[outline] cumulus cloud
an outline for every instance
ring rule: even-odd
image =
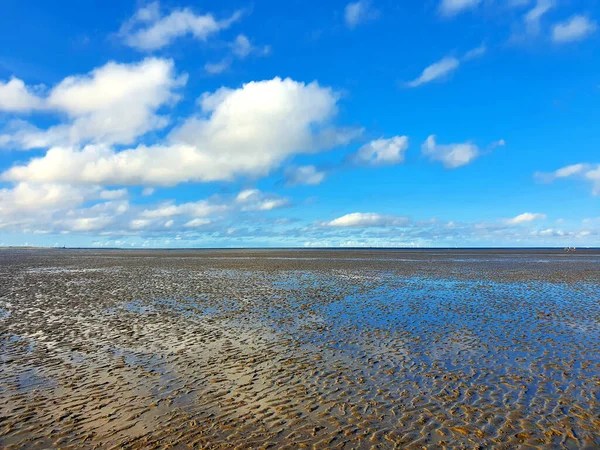
[[[178,38],[189,35],[198,40],[205,41],[211,36],[229,27],[241,18],[243,12],[239,11],[224,19],[217,19],[211,14],[195,14],[190,8],[176,9],[172,10],[168,15],[163,16],[158,2],[154,2],[141,8],[126,22],[122,26],[119,33],[126,45],[141,51],[150,51],[160,49],[167,46]]]
[[[546,215],[539,213],[532,213],[526,212],[515,217],[511,219],[507,219],[507,223],[513,225],[526,223],[531,222],[537,220],[542,220],[546,219]]]
[[[419,77],[405,84],[409,87],[413,88],[447,76],[454,71],[460,66],[460,61],[454,57],[445,57],[425,68]]]
[[[555,25],[552,30],[552,38],[554,42],[561,43],[575,41],[584,39],[595,32],[597,28],[596,22],[591,20],[587,17],[582,15],[575,15],[566,21]]]
[[[20,111],[37,111],[65,114],[69,121],[41,130],[25,122],[15,122],[7,132],[7,140],[14,145],[26,149],[48,147],[58,145],[70,145],[88,142],[101,142],[107,144],[131,144],[138,137],[152,130],[163,128],[168,124],[168,118],[157,113],[159,108],[177,103],[179,97],[175,91],[186,83],[186,76],[179,76],[175,73],[173,61],[155,58],[148,58],[138,63],[126,64],[111,62],[85,75],[69,76],[49,91],[46,96],[34,96],[29,92],[29,100],[6,100],[6,104],[11,103],[15,112],[20,105]]]
[[[406,136],[395,136],[388,139],[381,138],[370,142],[362,146],[351,158],[354,163],[360,165],[380,166],[404,163],[405,153],[409,146],[409,138]]]
[[[142,145],[117,152],[106,145],[89,145],[80,150],[74,147],[53,147],[42,157],[33,159],[26,165],[13,167],[2,174],[3,179],[9,181],[26,181],[124,185],[172,185],[188,181],[227,181],[242,175],[258,177],[267,174],[289,156],[299,153],[311,153],[345,144],[357,136],[362,130],[334,128],[331,123],[337,112],[338,95],[333,91],[314,82],[307,84],[288,79],[275,79],[248,83],[237,89],[222,88],[212,93],[205,93],[199,100],[201,113],[184,121],[181,126],[172,131],[166,143],[149,146]]]
[[[286,168],[284,175],[286,180],[286,184],[290,186],[299,185],[318,185],[325,179],[326,173],[317,169],[314,165],[308,165],[306,166],[290,167]]]
[[[390,215],[386,215],[375,213],[364,213],[356,212],[354,213],[346,214],[327,223],[328,227],[373,227],[396,226],[402,226],[407,225],[410,221],[408,217]]]
[[[15,214],[24,213],[30,211],[52,210],[56,209],[72,207],[83,203],[87,195],[98,190],[96,188],[86,189],[84,190],[67,185],[55,184],[43,184],[41,185],[23,182],[16,184],[13,188],[8,188],[0,189],[0,218]]]
[[[110,224],[115,216],[126,212],[129,208],[127,200],[121,200],[124,196],[121,190],[103,190],[98,186],[87,186],[83,187],[60,184],[40,184],[23,182],[17,184],[11,188],[0,189],[0,229],[29,233],[69,232],[74,231],[89,231],[98,230]],[[90,201],[97,202],[93,207],[81,208],[83,204]]]
[[[23,81],[14,77],[7,82],[0,81],[0,111],[17,112],[26,112],[42,108],[43,104],[42,100],[29,88],[25,84]]]
[[[442,163],[446,169],[454,169],[468,164],[478,157],[481,153],[477,145],[467,142],[442,145],[436,143],[436,137],[431,134],[422,145],[422,154],[427,157],[432,161],[437,161]]]
[[[439,6],[439,10],[442,15],[447,16],[453,16],[465,11],[476,8],[481,2],[481,0],[441,0]]]
[[[344,11],[344,18],[347,26],[352,29],[365,22],[375,19],[379,16],[379,11],[373,8],[370,0],[361,0],[347,4]]]
[[[550,183],[558,179],[567,178],[575,178],[590,182],[592,185],[592,195],[600,195],[600,164],[594,164],[580,163],[563,167],[553,172],[548,173],[540,172],[535,172],[535,178],[542,182]]]

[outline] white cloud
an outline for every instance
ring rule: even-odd
[[[347,26],[352,29],[365,22],[375,19],[379,16],[379,11],[373,9],[370,0],[358,0],[358,1],[347,4],[344,11],[344,18]]]
[[[173,185],[187,181],[229,181],[240,175],[264,176],[290,156],[299,153],[311,153],[345,144],[359,134],[362,130],[333,128],[330,123],[337,113],[337,93],[314,82],[306,84],[287,79],[277,79],[248,83],[237,89],[222,88],[212,93],[203,94],[199,102],[203,113],[188,119],[170,134],[168,143],[149,146],[142,145],[118,152],[104,145],[89,145],[80,150],[73,147],[53,147],[42,157],[32,159],[27,165],[13,167],[2,175],[3,180],[123,185]]]
[[[128,194],[127,189],[116,189],[112,190],[102,190],[100,193],[100,198],[106,200],[114,200],[123,198],[127,196]]]
[[[562,178],[569,177],[576,174],[583,172],[587,168],[587,164],[583,164],[579,163],[581,164],[576,164],[563,167],[554,172],[553,176],[556,178]]]
[[[139,9],[130,20],[123,24],[119,34],[124,40],[125,44],[138,50],[147,51],[157,50],[169,45],[176,39],[190,34],[196,39],[204,41],[220,31],[228,28],[242,17],[242,12],[238,11],[229,17],[221,20],[216,19],[212,14],[198,15],[188,8],[174,10],[162,17],[158,1]]]
[[[102,190],[97,186],[80,187],[61,184],[39,184],[22,182],[11,188],[0,189],[0,229],[4,228],[29,233],[60,231],[88,231],[94,229],[99,229],[109,224],[114,216],[125,212],[129,209],[127,201],[97,203],[92,207],[84,209],[75,209],[88,201],[104,200],[110,197],[117,197],[116,192],[120,194],[118,198],[122,198],[121,190],[113,191]]]
[[[551,182],[557,179],[570,177],[576,175],[583,174],[589,166],[588,164],[579,163],[563,167],[555,171],[550,173],[546,173],[536,172],[535,176],[541,181],[547,182]]]
[[[290,205],[290,199],[271,194],[265,194],[257,189],[248,189],[240,192],[237,196],[235,200],[242,212],[243,211],[267,211],[284,207]]]
[[[142,190],[142,195],[145,196],[150,196],[155,193],[155,189],[151,187],[147,187]]]
[[[8,188],[0,189],[0,219],[9,215],[32,211],[51,210],[63,208],[69,208],[80,204],[84,202],[86,196],[97,190],[96,188],[81,189],[67,185],[55,184],[35,184],[24,182],[16,184],[13,188]]]
[[[68,118],[67,122],[41,130],[25,122],[15,122],[8,132],[7,139],[15,145],[26,149],[93,142],[130,144],[138,137],[152,130],[163,128],[168,124],[168,118],[156,113],[159,108],[173,104],[180,98],[174,91],[185,84],[187,76],[176,76],[172,60],[148,58],[138,63],[126,64],[110,62],[86,75],[69,76],[49,91],[47,97],[36,97],[34,101],[20,102],[22,112],[27,104],[30,109],[65,114]]]
[[[593,192],[592,190],[593,195],[600,195],[600,165],[598,165],[594,168],[593,168],[585,173],[585,179],[589,180],[592,183],[593,187]]]
[[[439,7],[439,10],[442,15],[449,16],[453,16],[462,12],[472,9],[476,8],[481,2],[481,0],[441,0]]]
[[[260,191],[256,189],[247,189],[242,191],[237,195],[236,200],[236,201],[241,202],[245,202],[249,201],[252,197],[254,197],[259,194],[260,194]]]
[[[407,87],[417,87],[421,85],[444,77],[454,71],[460,66],[460,62],[457,58],[451,57],[445,57],[437,62],[432,64],[423,70],[420,76],[414,80],[407,83]]]
[[[207,225],[211,223],[211,220],[209,219],[196,218],[191,220],[184,224],[185,227],[190,228],[195,228]]]
[[[592,195],[600,195],[600,164],[592,164],[580,163],[563,167],[551,173],[536,172],[535,176],[539,181],[551,183],[557,179],[574,177],[582,180],[591,182],[592,186]]]
[[[42,106],[42,100],[28,88],[22,80],[13,77],[7,82],[0,81],[0,111],[19,112],[25,112],[41,108]]]
[[[402,226],[406,225],[411,221],[406,217],[389,215],[385,215],[374,213],[361,213],[358,212],[354,213],[350,213],[335,219],[327,223],[328,226],[333,227],[370,227],[393,226]]]
[[[0,229],[35,234],[59,233],[66,234],[73,233],[113,235],[154,235],[188,230],[209,224],[215,224],[213,232],[223,232],[234,223],[238,225],[243,222],[245,217],[254,224],[261,222],[256,213],[278,209],[290,204],[290,199],[271,193],[266,193],[256,189],[251,189],[240,192],[237,196],[226,196],[216,195],[209,198],[180,204],[168,202],[151,205],[135,204],[131,205],[125,197],[126,193],[125,189],[103,190],[98,186],[72,186],[56,184],[42,184],[20,183],[11,189],[0,189]],[[284,219],[274,222],[279,225],[287,223]]]
[[[463,143],[457,143],[445,145],[440,145],[436,143],[436,138],[434,135],[430,135],[422,145],[422,154],[433,161],[440,161],[447,169],[452,169],[469,164],[480,155],[480,151],[477,146],[469,142]]]
[[[103,229],[109,225],[113,222],[113,218],[109,217],[84,217],[73,219],[69,219],[64,221],[60,224],[63,231],[82,232],[86,232],[99,231]]]
[[[597,28],[597,24],[586,16],[576,15],[566,21],[555,25],[552,30],[552,40],[559,43],[581,40],[595,32]]]
[[[531,213],[527,212],[519,215],[511,219],[507,219],[507,223],[512,224],[519,224],[531,222],[537,220],[542,220],[546,219],[546,215],[545,214],[537,213]]]
[[[326,173],[323,171],[319,171],[314,165],[306,165],[308,166],[288,167],[285,171],[284,175],[286,179],[286,184],[291,186],[296,185],[318,185],[325,179]]]
[[[370,142],[362,146],[352,157],[353,162],[360,165],[366,165],[377,166],[398,164],[404,162],[405,153],[409,146],[409,138],[406,136],[395,136],[388,139],[381,138]]]
[[[227,205],[218,203],[214,203],[207,200],[199,200],[201,201],[189,202],[177,205],[170,203],[165,203],[156,207],[144,210],[141,214],[142,217],[149,218],[163,218],[182,215],[186,216],[201,217],[206,217],[213,214],[225,212],[230,208]]]
[[[131,229],[136,230],[140,230],[146,228],[151,225],[152,221],[145,219],[137,219],[130,221],[129,226]]]

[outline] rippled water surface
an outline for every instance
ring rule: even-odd
[[[551,250],[361,251],[248,251],[30,251],[0,250],[0,447],[13,448],[270,448],[600,448],[600,252],[589,250],[571,254]]]

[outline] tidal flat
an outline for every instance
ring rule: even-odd
[[[318,448],[589,449],[600,449],[600,251],[520,250],[19,250],[0,250],[0,448]]]

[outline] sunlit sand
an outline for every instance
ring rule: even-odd
[[[2,368],[0,378],[0,445],[5,448],[262,448],[600,448],[600,252],[526,251],[128,251],[8,250],[0,252],[0,317]]]

